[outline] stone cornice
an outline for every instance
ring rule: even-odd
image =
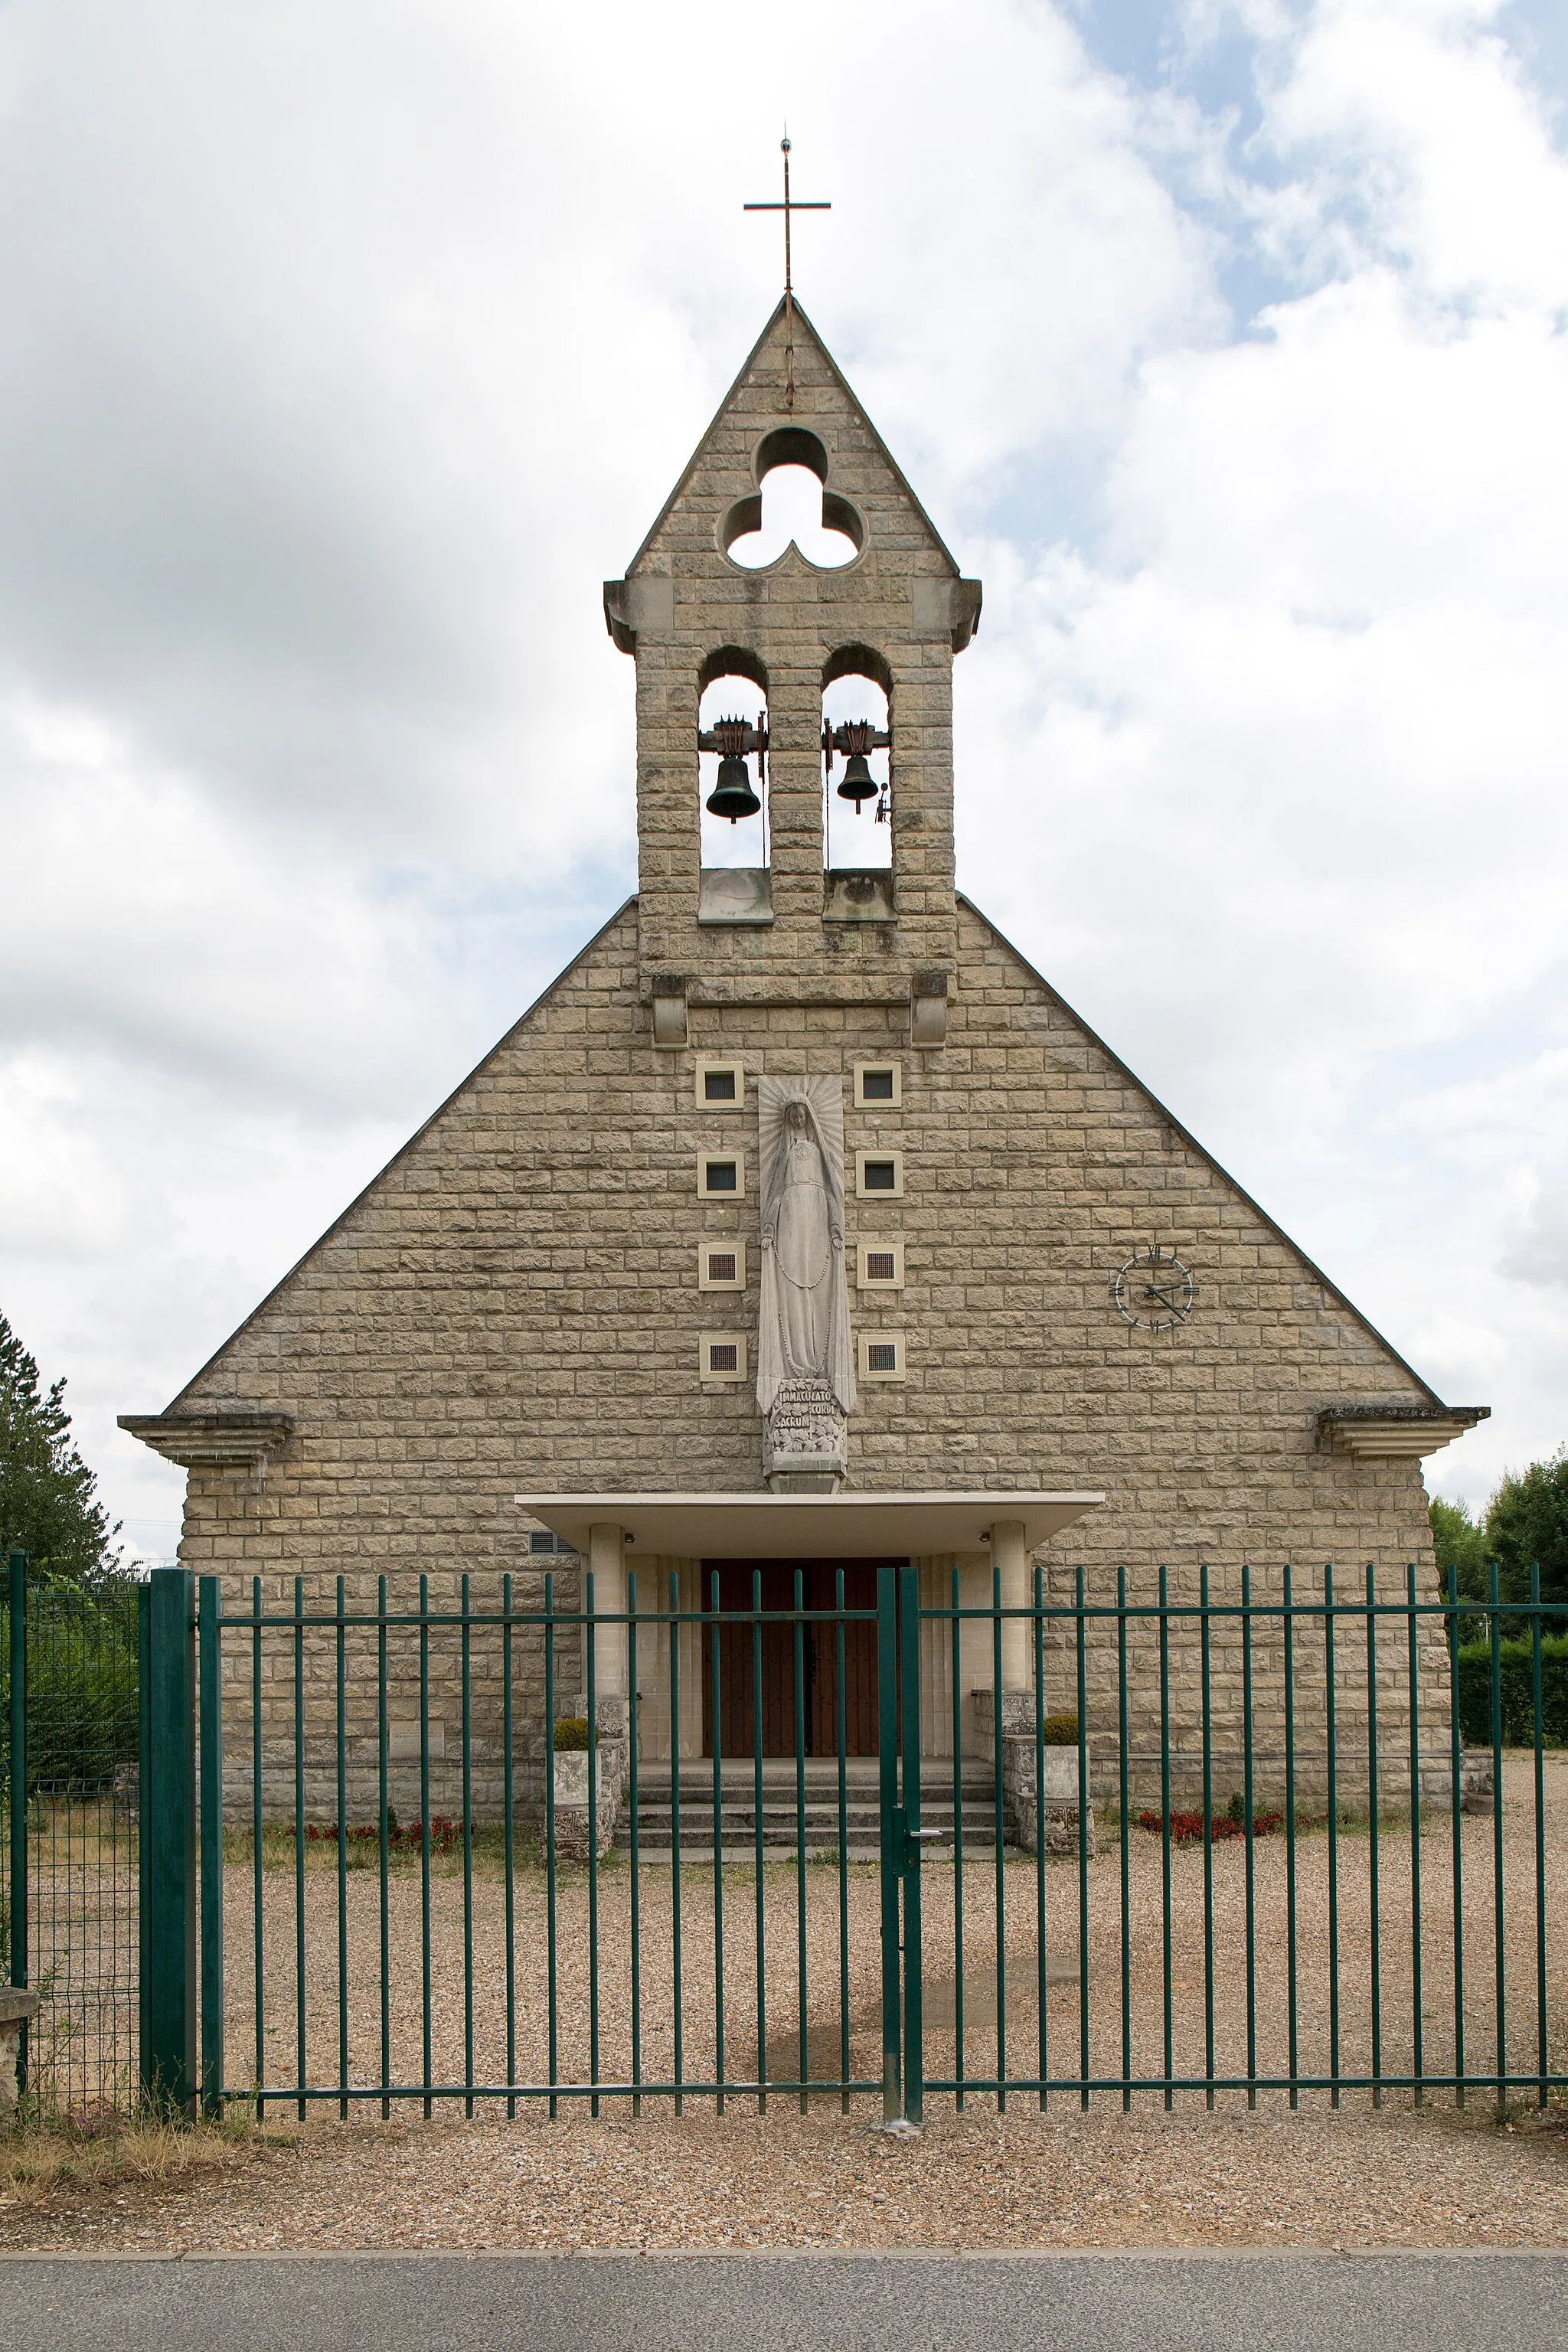
[[[288,1412],[238,1409],[206,1412],[184,1412],[153,1415],[119,1415],[118,1425],[164,1458],[187,1468],[229,1465],[251,1467],[278,1454],[295,1428],[295,1417]]]
[[[1419,1404],[1356,1403],[1324,1408],[1318,1415],[1319,1437],[1358,1457],[1378,1459],[1417,1459],[1442,1449],[1490,1414],[1490,1407],[1452,1407]]]

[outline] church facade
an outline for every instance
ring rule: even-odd
[[[1026,1599],[1037,1561],[1049,1595],[1113,1595],[1116,1573],[1234,1593],[1243,1566],[1432,1573],[1422,1459],[1480,1417],[1445,1403],[954,887],[952,674],[982,607],[804,313],[781,303],[626,575],[605,587],[605,621],[637,675],[638,890],[164,1411],[121,1423],[189,1473],[181,1560],[222,1579],[226,1613],[301,1589],[318,1607],[424,1576],[445,1609],[463,1577],[488,1605],[509,1573],[520,1605],[536,1606],[546,1570],[570,1607],[591,1563],[600,1609],[624,1608],[629,1559],[644,1598],[707,1594],[713,1566],[917,1561],[927,1591]],[[846,561],[742,561],[778,467],[814,475]],[[928,1748],[984,1738],[994,1678],[984,1627],[957,1668],[933,1639]],[[696,1756],[726,1735],[691,1671],[674,1722],[667,1660],[638,1670],[643,1751]],[[549,1738],[538,1643],[521,1651],[515,1706],[531,1804]],[[703,865],[700,815],[713,788],[766,843],[749,865]],[[1096,1753],[1114,1660],[1099,1642],[1088,1683]],[[1235,1720],[1236,1663],[1218,1663],[1218,1712]],[[599,1688],[606,1706],[626,1694],[610,1644]],[[555,1712],[582,1704],[566,1650]],[[1422,1666],[1437,1697],[1446,1671],[1437,1633]],[[1003,1687],[1027,1682],[1027,1662],[1010,1638]],[[847,843],[890,842],[887,861],[854,863]],[[247,1738],[237,1664],[234,1737]]]

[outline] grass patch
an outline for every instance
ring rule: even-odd
[[[0,2137],[0,2205],[37,2205],[62,2189],[104,2190],[131,2181],[171,2183],[226,2168],[267,2149],[293,2145],[293,2138],[258,2131],[247,2116],[180,2126],[160,2119],[108,2119],[99,2126],[25,2116],[21,2121]]]

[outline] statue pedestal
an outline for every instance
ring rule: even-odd
[[[763,1468],[773,1492],[837,1493],[847,1468],[847,1423],[827,1381],[798,1381],[783,1383],[765,1420]]]

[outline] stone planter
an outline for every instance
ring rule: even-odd
[[[37,2015],[41,1997],[36,1990],[0,1985],[0,2123],[7,2119],[16,2109],[20,2039],[23,2025]]]
[[[1491,1814],[1494,1805],[1493,1754],[1490,1748],[1462,1748],[1460,1765],[1460,1811],[1468,1814]],[[1446,1761],[1424,1767],[1421,1772],[1421,1791],[1424,1803],[1436,1807],[1452,1806],[1452,1765]]]
[[[586,1863],[590,1849],[588,1753],[584,1750],[553,1751],[555,1834],[557,1854],[563,1859]],[[602,1857],[613,1844],[619,1822],[627,1776],[626,1739],[607,1738],[601,1733],[596,1750],[596,1853]]]
[[[1002,1743],[1005,1837],[1029,1852],[1037,1843],[1036,1747],[1033,1696],[1009,1692],[1002,1696]],[[1043,1751],[1043,1843],[1047,1853],[1075,1854],[1079,1852],[1079,1750],[1074,1747],[1046,1747]],[[982,1753],[994,1754],[994,1712],[993,1693],[978,1689],[973,1695]],[[1087,1852],[1096,1852],[1094,1822],[1091,1810],[1087,1818]]]
[[[1077,1854],[1079,1844],[1080,1781],[1079,1748],[1047,1747],[1043,1751],[1043,1780],[1040,1793],[1045,1852],[1053,1854]],[[1033,1738],[1004,1738],[1004,1793],[1011,1836],[1027,1851],[1037,1843],[1036,1770],[1037,1751]],[[1086,1850],[1090,1856],[1097,1851],[1092,1803],[1086,1812]]]

